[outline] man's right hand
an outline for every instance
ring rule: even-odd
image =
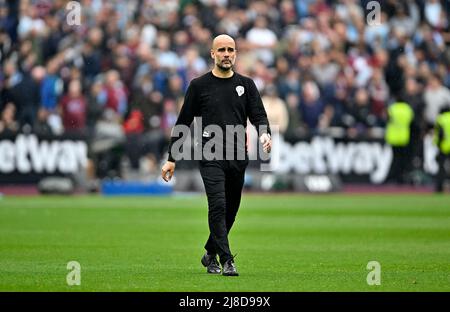
[[[164,180],[164,181],[169,182],[171,179],[174,173],[175,167],[175,162],[167,161],[163,166],[161,171],[161,175]]]

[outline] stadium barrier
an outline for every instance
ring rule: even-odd
[[[392,148],[381,139],[360,139],[336,138],[329,136],[314,136],[309,138],[289,139],[280,136],[274,140],[271,159],[265,163],[255,157],[250,161],[246,183],[249,188],[255,190],[273,189],[277,190],[308,191],[317,190],[338,191],[341,185],[346,183],[379,184],[386,182],[392,163]],[[11,137],[0,136],[0,185],[13,184],[37,184],[44,178],[70,177],[84,172],[88,161],[89,148],[86,137],[73,135],[42,137],[32,134],[21,134]],[[193,162],[180,161],[175,178],[175,182],[171,185],[175,191],[186,191],[190,190],[203,191],[203,183],[197,170],[183,174],[182,167],[196,169],[195,165],[182,165]],[[424,138],[421,170],[427,175],[434,175],[437,171],[436,161],[437,149],[432,143],[432,139],[429,135]],[[249,143],[249,155],[251,160],[258,143]],[[263,171],[261,165],[266,165]]]
[[[88,145],[84,136],[80,135],[44,136],[39,136],[32,134],[18,134],[20,135],[8,137],[0,136],[0,184],[36,184],[44,178],[51,177],[62,177],[77,174],[84,171],[87,165],[88,157]]]

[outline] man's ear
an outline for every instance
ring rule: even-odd
[[[214,51],[212,48],[210,51],[211,58],[214,59]]]

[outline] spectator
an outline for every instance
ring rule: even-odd
[[[157,40],[156,58],[157,58],[158,65],[164,69],[176,69],[181,66],[181,61],[178,55],[170,49],[170,38],[167,34],[161,33]]]
[[[445,10],[442,6],[441,1],[437,0],[428,0],[426,1],[425,2],[424,13],[426,21],[434,28],[441,29],[448,27],[448,20],[444,10]],[[447,1],[447,6],[448,6],[448,2]],[[448,7],[447,8],[448,11]]]
[[[366,27],[364,33],[365,43],[374,49],[375,48],[386,48],[389,37],[390,27],[388,21],[388,17],[385,12],[381,12],[380,17],[380,23],[371,24]]]
[[[128,103],[127,96],[127,91],[123,83],[120,79],[118,71],[114,70],[109,70],[105,76],[105,83],[103,91],[102,89],[103,94],[100,96],[104,96],[105,100],[104,104],[106,109],[109,109],[120,117],[123,117],[127,110]]]
[[[47,72],[45,77],[42,82],[41,87],[41,106],[50,112],[55,112],[57,105],[60,94],[61,95],[63,88],[63,83],[59,75],[58,76],[59,60],[56,58],[52,58],[54,59],[49,60],[46,67]]]
[[[288,112],[286,107],[286,103],[280,98],[278,96],[275,85],[267,85],[264,90],[262,100],[270,124],[278,128],[280,134],[284,134],[288,126],[289,119],[288,116]]]
[[[15,120],[15,115],[16,109],[13,103],[9,102],[10,103],[7,103],[5,107],[1,113],[0,126],[0,134],[5,136],[9,136],[14,135],[18,132],[19,128],[18,124]]]
[[[389,88],[386,81],[385,82],[384,74],[381,68],[377,68],[373,70],[372,78],[368,84],[368,90],[371,102],[371,113],[377,118],[376,125],[380,126],[384,126],[386,121],[386,107],[390,97]]]
[[[429,129],[433,127],[437,117],[441,108],[450,103],[450,90],[441,84],[441,77],[436,74],[433,74],[429,76],[426,88],[424,93],[425,109],[425,120]]]
[[[292,93],[299,94],[301,93],[300,76],[299,71],[295,69],[292,69],[288,71],[286,75],[282,76],[278,76],[277,81],[277,88],[279,91],[280,97],[284,99],[286,98],[288,94]]]
[[[37,82],[33,80],[33,78],[18,71],[17,66],[14,61],[9,60],[5,63],[4,70],[6,81],[5,85],[6,101],[12,102],[16,108],[16,117],[21,127],[25,125],[33,126],[35,120],[39,104],[39,88]]]
[[[202,58],[200,57],[198,49],[192,47],[187,49],[181,61],[182,65],[182,67],[186,69],[187,74],[187,78],[189,81],[196,77],[197,77],[204,73],[208,70],[208,67],[206,61]]]
[[[340,72],[333,83],[333,84],[324,89],[324,98],[332,114],[329,121],[331,126],[336,127],[342,127],[349,126],[344,122],[346,121],[345,114],[349,106],[349,100],[354,92],[354,88],[352,82],[354,78],[353,70],[349,69]]]
[[[5,2],[1,1],[0,4],[0,29],[4,31],[6,35],[1,37],[5,40],[11,41],[7,44],[10,45],[16,41],[17,33],[16,35],[17,18],[18,17],[13,14],[11,14],[11,11],[9,7]],[[5,41],[1,40],[0,42],[4,43]]]
[[[101,117],[103,113],[103,110],[106,99],[105,93],[102,92],[103,88],[102,80],[96,80],[91,86],[86,89],[90,90],[87,96],[86,124],[89,137],[92,137],[95,131],[95,127],[97,122]]]
[[[82,95],[81,82],[78,80],[72,80],[69,84],[69,88],[68,93],[63,96],[60,102],[60,108],[62,116],[63,124],[64,128],[67,132],[71,132],[83,134],[86,132],[86,119],[87,103],[86,98]]]
[[[314,56],[313,60],[312,71],[311,71],[315,81],[320,85],[318,86],[323,87],[330,84],[335,80],[340,69],[338,65],[330,59],[329,55],[327,51],[320,51]]]
[[[395,14],[390,20],[390,25],[391,29],[395,29],[400,31],[404,33],[408,36],[412,35],[418,24],[419,20],[419,11],[417,5],[413,1],[409,1],[406,3],[402,2],[398,2],[395,8]]]
[[[167,93],[165,95],[166,98],[170,98],[171,99],[176,100],[179,98],[184,96],[185,87],[183,81],[182,77],[179,76],[181,75],[173,74],[175,75],[171,75],[168,79]]]
[[[367,129],[372,127],[376,125],[376,120],[375,116],[371,112],[371,108],[369,94],[365,88],[358,88],[355,93],[353,98],[350,102],[350,106],[347,111],[352,118],[352,122],[350,124],[349,134],[351,137],[364,135]]]
[[[43,108],[39,108],[37,115],[37,117],[33,126],[33,132],[40,136],[51,136],[55,133],[54,132],[48,121],[49,120],[50,112],[47,110]]]
[[[137,109],[132,109],[128,117],[125,121],[123,126],[125,135],[126,135],[125,150],[131,165],[131,168],[138,169],[139,165],[139,161],[141,156],[141,145],[140,143],[144,129],[142,112]]]
[[[18,31],[19,38],[23,39],[27,37],[31,34],[37,37],[45,35],[46,27],[45,23],[38,13],[37,7],[33,5],[25,5],[21,7],[21,15],[17,31]]]
[[[319,124],[319,120],[323,112],[324,112],[325,104],[321,96],[320,91],[317,85],[314,81],[306,81],[303,86],[302,95],[300,103],[300,112],[302,120],[312,134],[317,131]]]
[[[101,55],[100,51],[93,46],[90,42],[86,42],[83,46],[82,53],[82,58],[84,66],[82,68],[83,77],[85,77],[87,87],[101,71]]]
[[[273,31],[268,28],[268,24],[267,20],[265,16],[258,16],[255,21],[254,26],[247,32],[246,38],[251,45],[252,49],[255,49],[258,58],[264,62],[264,64],[269,65],[273,64],[274,60],[274,55],[272,50],[277,42],[277,36]]]
[[[302,137],[304,133],[304,128],[302,127],[301,120],[299,105],[300,101],[299,96],[295,93],[289,93],[286,97],[286,103],[289,119],[287,128],[285,134],[286,138],[294,138],[294,139]]]
[[[402,93],[401,98],[404,102],[408,103],[413,111],[414,117],[411,124],[410,145],[410,152],[413,159],[413,164],[415,168],[420,168],[422,162],[421,161],[423,153],[423,138],[425,129],[424,114],[424,109],[425,105],[423,97],[423,87],[415,78],[411,77],[406,80],[403,92]]]

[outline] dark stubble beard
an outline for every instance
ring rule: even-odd
[[[231,71],[233,67],[232,62],[231,64],[231,60],[230,62],[231,66],[229,67],[225,67],[221,65],[221,63],[216,64],[219,69],[222,73],[227,73]]]

